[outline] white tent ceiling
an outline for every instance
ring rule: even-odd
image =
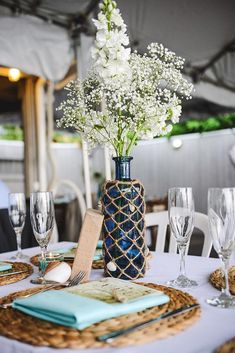
[[[139,41],[139,47],[140,51],[145,51],[149,42],[157,41],[164,44],[193,63],[200,64],[206,62],[214,55],[228,42],[235,38],[234,26],[235,16],[235,2],[232,0],[202,0],[197,1],[193,0],[179,0],[175,1],[169,0],[118,0],[118,4],[128,25],[130,36],[132,41]]]
[[[90,27],[90,22],[89,15],[98,1],[88,0],[69,0],[65,1],[61,0],[41,0],[22,0],[18,1],[10,0],[0,0],[0,65],[11,67],[16,67],[26,73],[42,77],[54,81],[62,80],[68,71],[74,57],[74,43],[72,36],[77,34],[77,32],[87,32]]]
[[[138,51],[145,52],[149,42],[158,42],[162,43],[167,47],[186,59],[186,73],[194,77],[195,83],[198,82],[195,86],[195,95],[203,97],[214,102],[222,105],[235,106],[235,32],[234,28],[235,20],[235,0],[226,0],[222,1],[218,0],[179,0],[175,1],[169,0],[117,0],[119,7],[128,26],[131,41]]]
[[[43,21],[31,16],[20,16],[16,18],[7,16],[0,19],[0,64],[9,67],[16,67],[26,73],[44,77],[50,80],[60,80],[65,76],[72,61],[73,53],[69,37],[67,31],[62,28],[42,22]]]
[[[185,73],[191,76],[197,84],[195,94],[222,105],[235,106],[235,33],[234,29],[235,11],[235,0],[197,0],[144,0],[117,0],[118,5],[128,26],[132,47],[144,53],[149,42],[160,42],[178,54],[186,58],[186,66]],[[93,28],[90,25],[90,18],[98,2],[97,0],[20,0],[16,2],[12,0],[1,0],[0,4],[5,6],[0,9],[0,19],[0,65],[15,66],[28,73],[39,75],[54,81],[60,80],[65,74],[68,69],[73,57],[73,42],[71,38],[74,28],[78,32],[92,32]],[[15,14],[24,13],[18,16],[12,16],[12,9]],[[40,17],[40,19],[30,16],[24,14],[29,14]]]

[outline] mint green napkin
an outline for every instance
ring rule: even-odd
[[[97,322],[130,313],[141,311],[147,308],[160,305],[169,301],[169,297],[162,292],[146,287],[120,280],[114,279],[106,279],[82,284],[59,291],[53,290],[37,294],[31,297],[20,299],[16,299],[13,304],[14,308],[32,316],[58,324],[75,328],[81,330]],[[122,300],[125,302],[118,302],[117,298]]]
[[[52,251],[52,253],[54,252],[62,255],[67,256],[75,257],[76,247],[71,247],[73,248],[63,248],[56,250]],[[99,240],[97,244],[95,253],[93,259],[94,261],[101,260],[103,258],[102,249],[103,245],[103,241],[101,240]]]
[[[102,240],[98,240],[97,247],[95,248],[100,249],[102,249],[103,245],[103,241]]]
[[[0,262],[0,272],[4,271],[9,270],[12,268],[12,264],[5,262]]]

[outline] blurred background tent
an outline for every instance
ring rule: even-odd
[[[51,146],[54,124],[58,114],[55,110],[64,95],[61,90],[69,80],[85,76],[91,62],[89,50],[94,40],[95,30],[91,20],[98,14],[99,0],[0,0],[0,125],[3,121],[17,123],[16,111],[20,112],[24,129],[24,154],[16,144],[13,153],[15,161],[24,159],[23,180],[27,197],[32,190],[45,189],[53,189],[57,193],[62,184],[72,189],[79,201],[79,213],[83,215],[86,207],[92,206],[89,161],[85,143],[82,151],[76,152],[83,162],[77,166],[83,171],[84,180],[76,182],[73,177],[78,179],[75,164],[72,169],[62,165],[63,173],[68,169],[69,178],[60,176],[57,163],[70,162],[62,151],[53,152]],[[196,85],[193,100],[185,105],[183,119],[187,120],[190,114],[200,118],[213,114],[235,112],[235,41],[234,24],[235,2],[231,0],[176,0],[116,0],[127,25],[132,49],[144,53],[148,44],[152,42],[160,42],[186,59],[185,74]],[[217,143],[217,134],[212,137],[207,155],[205,151],[205,138],[197,141],[193,138],[193,152],[188,145],[189,138],[184,138],[183,143],[187,150],[180,148],[172,149],[165,139],[159,142],[152,160],[147,161],[142,154],[149,155],[148,148],[152,149],[151,145],[145,143],[136,149],[135,155],[136,163],[133,167],[133,174],[144,181],[149,198],[156,196],[164,197],[168,187],[184,182],[193,186],[200,194],[204,194],[208,185],[233,185],[234,176],[230,161],[229,153],[234,143],[234,134],[226,135]],[[110,178],[110,168],[109,159],[105,150],[105,154],[98,152],[90,157],[96,159],[92,162],[99,172],[97,178],[101,181],[103,177]],[[141,167],[143,160],[158,167],[152,169],[151,173],[144,172]],[[198,195],[198,209],[204,212],[206,201],[200,203]],[[7,146],[3,144],[1,148],[1,160],[6,153]],[[217,179],[213,179],[211,166],[214,166]],[[177,179],[179,174],[187,174],[187,179]],[[194,166],[190,166],[191,155],[195,161]],[[20,70],[18,78],[17,71],[12,73],[11,68]],[[188,174],[180,171],[188,169]],[[166,172],[169,177],[165,178]],[[84,187],[80,185],[83,181]]]
[[[197,85],[196,90],[197,95],[223,105],[234,106],[235,64],[235,57],[234,48],[235,44],[234,23],[234,16],[235,6],[233,0],[226,0],[222,2],[218,0],[205,0],[197,1],[189,0],[167,1],[145,0],[117,0],[118,5],[128,26],[132,48],[144,53],[149,42],[160,42],[186,59],[185,73],[190,76]],[[54,81],[62,80],[70,67],[73,57],[73,47],[81,33],[92,36],[95,32],[90,18],[96,17],[98,0],[17,0],[1,0],[0,40],[1,60],[0,64],[5,66],[16,67],[26,73]],[[87,54],[86,47],[83,54]],[[211,84],[213,88],[208,88]]]

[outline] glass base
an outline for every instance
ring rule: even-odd
[[[235,297],[229,295],[223,294],[219,295],[221,296],[210,298],[212,299],[207,299],[206,302],[210,305],[217,307],[224,308],[235,308]]]
[[[167,286],[168,285],[172,287],[188,288],[198,286],[198,283],[196,281],[192,280],[191,280],[185,276],[181,275],[174,280],[171,280],[167,282]]]
[[[23,260],[28,261],[30,259],[29,256],[25,255],[21,252],[17,252],[15,255],[10,258],[10,260]]]
[[[49,281],[46,280],[42,277],[38,277],[33,279],[32,279],[29,281],[33,284],[41,285],[52,284],[56,283],[57,282]]]

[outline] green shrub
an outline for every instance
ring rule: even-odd
[[[217,119],[212,117],[207,119],[203,122],[202,127],[203,131],[212,131],[217,130],[221,128],[221,124],[219,120],[220,119]]]
[[[69,133],[57,131],[53,133],[53,142],[62,143],[81,143],[81,138],[76,134]]]
[[[215,117],[210,117],[206,119],[189,119],[186,121],[173,125],[173,128],[171,132],[168,136],[169,137],[182,134],[193,133],[199,133],[213,131],[223,129],[231,128],[235,128],[235,113],[229,113],[231,114],[226,114],[221,116]]]
[[[9,124],[5,124],[7,125],[1,126],[0,137],[1,140],[12,140],[23,141],[24,136],[23,133],[23,129],[15,125]]]
[[[187,132],[199,132],[201,130],[202,122],[201,120],[187,120],[185,123],[185,127]]]

